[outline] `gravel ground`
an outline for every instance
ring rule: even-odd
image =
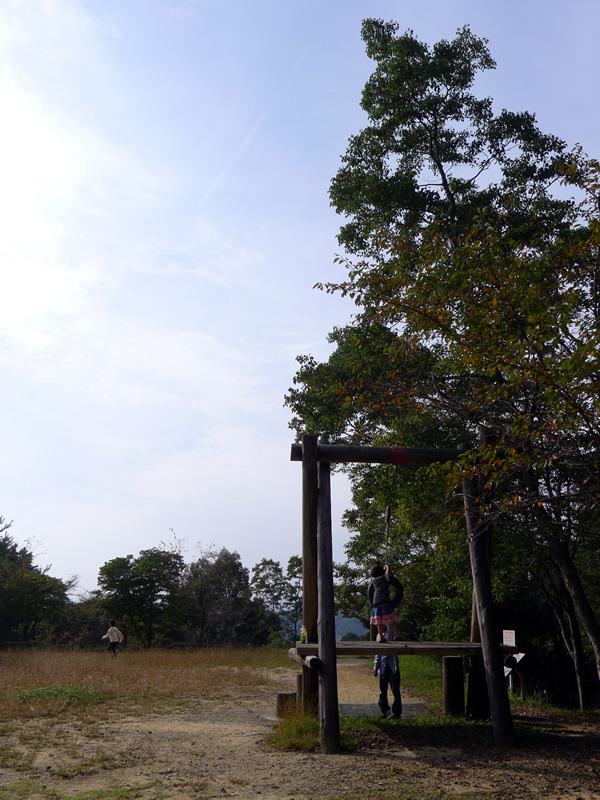
[[[20,767],[0,769],[0,799],[133,798],[147,800],[230,797],[270,800],[317,798],[382,798],[410,800],[497,798],[542,798],[550,800],[600,800],[600,725],[593,723],[565,726],[549,715],[542,721],[547,732],[534,742],[527,734],[527,722],[518,723],[519,747],[503,753],[492,746],[489,726],[450,734],[444,726],[432,732],[406,722],[386,723],[383,732],[368,730],[353,751],[336,755],[276,751],[265,742],[275,723],[276,691],[294,691],[294,674],[282,669],[273,671],[269,687],[251,687],[241,696],[230,696],[227,701],[211,702],[199,698],[156,715],[139,717],[114,715],[112,721],[92,726],[58,723],[42,744],[29,727],[40,723],[23,721],[17,733],[0,733],[0,745],[19,754]],[[367,662],[352,660],[339,665],[339,703],[374,706],[378,685]],[[418,704],[418,699],[403,694],[405,703]]]

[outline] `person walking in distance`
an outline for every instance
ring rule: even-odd
[[[102,640],[109,640],[109,651],[114,659],[119,654],[118,646],[123,640],[123,635],[116,626],[115,620],[110,620],[110,626],[106,634],[102,638]]]

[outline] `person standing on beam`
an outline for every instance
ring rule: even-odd
[[[371,570],[371,582],[368,588],[368,598],[372,608],[370,624],[378,627],[379,641],[384,642],[388,641],[387,634],[387,629],[390,625],[394,641],[401,641],[398,632],[398,618],[396,608],[402,599],[404,591],[401,582],[391,573],[388,565],[375,564]],[[390,585],[395,591],[393,602],[390,596]]]

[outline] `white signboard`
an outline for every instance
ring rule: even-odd
[[[503,644],[509,646],[516,647],[516,634],[514,630],[503,630]]]

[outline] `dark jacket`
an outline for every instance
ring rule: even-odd
[[[388,667],[393,674],[399,671],[399,663],[397,655],[393,654],[388,655],[376,655],[375,658],[373,668],[373,672],[379,674],[387,667]]]
[[[368,599],[372,606],[375,607],[387,604],[398,606],[402,599],[404,590],[402,585],[398,579],[391,573],[386,574],[373,578],[368,588]],[[395,589],[395,594],[393,600],[390,597],[390,593],[389,588],[391,584]]]

